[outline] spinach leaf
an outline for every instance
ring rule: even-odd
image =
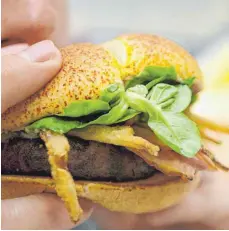
[[[125,89],[124,89],[123,85],[119,84],[112,84],[110,85],[104,89],[103,90],[100,95],[99,99],[106,102],[111,103],[118,99],[119,99],[121,94],[124,93]]]
[[[201,141],[198,129],[195,123],[190,120],[182,113],[177,113],[162,111],[163,110],[159,111],[158,110],[158,114],[151,115],[148,122],[148,126],[152,129],[157,137],[175,151],[187,157],[194,157],[196,153],[200,150],[201,146]]]
[[[153,80],[146,85],[147,89],[149,90],[154,86],[159,83],[160,83],[164,82],[168,80],[172,80],[175,81],[176,79],[176,77],[171,75],[165,75],[167,76],[163,76],[154,80]]]
[[[165,76],[169,76],[169,78],[174,79],[176,79],[177,74],[176,73],[175,68],[171,66],[172,67],[166,67],[152,66],[148,66],[138,75],[134,77],[130,80],[125,83],[125,89],[127,89],[135,86],[140,84],[144,84],[162,77],[165,78]]]
[[[127,114],[126,112],[128,108],[128,104],[126,102],[123,97],[123,99],[119,100],[121,101],[107,113],[98,117],[98,118],[89,122],[83,122],[75,120],[69,120],[65,118],[51,117],[47,117],[37,121],[26,127],[26,132],[30,133],[34,133],[38,132],[43,129],[48,129],[54,131],[54,132],[65,133],[73,129],[79,128],[83,128],[87,126],[96,124],[107,125],[113,124],[120,120],[124,117],[128,119],[134,117],[135,113],[131,112],[131,114]]]
[[[71,117],[76,118],[93,114],[109,111],[112,107],[108,104],[111,103],[117,102],[120,97],[123,92],[124,94],[124,88],[122,85],[118,84],[111,84],[106,88],[102,91],[99,99],[91,100],[82,100],[76,101],[67,106],[62,114],[58,114],[57,116]]]
[[[175,98],[174,102],[168,106],[163,108],[167,111],[180,112],[182,112],[190,105],[192,98],[192,92],[190,88],[186,85],[178,85],[176,87],[178,91],[174,98]]]
[[[163,109],[167,111],[180,112],[184,111],[189,105],[191,102],[192,96],[192,92],[190,89],[187,85],[179,85],[173,86],[168,84],[160,83],[153,87],[150,93],[149,98],[150,101],[154,101],[156,104],[160,105]]]
[[[48,129],[55,132],[63,134],[64,133],[66,133],[71,130],[75,128],[81,128],[83,124],[83,123],[78,121],[72,120],[68,120],[65,118],[55,117],[51,116],[53,117],[47,117],[39,120],[26,127],[25,130],[28,133],[38,133],[41,131],[39,130],[44,130]]]
[[[190,77],[186,79],[181,82],[181,83],[186,85],[190,87],[192,87],[193,83],[194,85],[195,77]]]
[[[104,125],[108,125],[113,124],[124,116],[128,108],[128,105],[124,99],[125,98],[122,98],[119,103],[119,104],[112,108],[108,113],[101,116],[95,120],[88,123],[87,125],[98,124]]]
[[[133,92],[144,97],[146,97],[147,93],[148,95],[148,91],[146,87],[147,86],[141,85],[137,85],[135,86],[128,89],[127,88],[127,92]]]
[[[58,115],[59,116],[72,117],[76,118],[84,116],[91,114],[95,114],[101,112],[108,111],[110,110],[110,106],[109,103],[106,102],[101,100],[82,100],[78,101],[75,101],[65,108],[63,113]]]
[[[188,119],[184,114],[171,111],[172,112],[163,110],[159,103],[157,104],[158,100],[154,100],[152,95],[150,100],[149,100],[133,92],[127,91],[126,94],[126,100],[130,107],[136,110],[136,111],[140,111],[144,113],[148,113],[149,116],[148,125],[153,131],[157,137],[175,151],[187,157],[193,157],[198,151],[201,147],[201,141],[199,133],[195,123]]]
[[[140,114],[141,113],[131,108],[127,109],[127,110],[122,118],[115,122],[116,124],[119,123],[126,121]]]
[[[172,98],[174,98],[174,96],[176,96],[178,91],[176,87],[168,84],[160,83],[161,84],[157,84],[156,86],[152,88],[151,93],[149,99],[149,100],[153,101],[152,100],[157,104],[159,105]]]

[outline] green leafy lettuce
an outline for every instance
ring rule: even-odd
[[[90,114],[94,114],[105,111],[109,111],[111,108],[109,104],[109,103],[106,102],[101,100],[83,100],[81,101],[77,101],[72,103],[67,107],[64,110],[63,114],[59,115],[60,116],[70,117],[77,118],[83,116],[89,115]]]
[[[187,107],[187,101],[191,102],[191,95],[185,100],[178,100],[176,96],[171,100],[174,95],[175,90],[172,85],[170,91],[169,88],[165,88],[166,84],[160,84],[164,87],[161,87],[155,86],[154,94],[152,94],[149,100],[138,94],[138,92],[134,92],[127,90],[126,95],[126,99],[130,106],[136,110],[143,112],[148,114],[148,125],[153,131],[158,138],[170,147],[175,151],[187,157],[193,157],[197,153],[201,146],[201,141],[199,133],[196,125],[181,112]],[[168,89],[167,93],[162,89]],[[177,96],[179,94],[177,89]],[[173,110],[169,110],[170,107]],[[161,94],[161,98],[159,97]]]
[[[64,109],[63,113],[59,115],[47,117],[39,120],[26,127],[26,132],[31,133],[37,133],[41,130],[47,129],[61,133],[66,133],[73,129],[83,128],[90,125],[111,125],[124,122],[138,115],[140,121],[145,121],[158,138],[176,152],[187,157],[192,157],[197,153],[201,146],[201,139],[196,124],[189,119],[184,113],[185,109],[189,106],[193,98],[191,89],[190,88],[195,78],[192,77],[182,82],[177,81],[178,78],[174,67],[166,67],[148,66],[139,75],[126,82],[125,86],[118,84],[114,84],[110,85],[101,92],[99,99],[95,100],[83,100],[74,102]]]

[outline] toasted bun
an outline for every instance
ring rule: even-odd
[[[180,78],[184,79],[192,76],[196,76],[196,86],[201,81],[202,75],[197,63],[189,53],[176,44],[162,37],[151,35],[126,35],[100,45],[86,44],[77,44],[69,46],[61,50],[63,58],[63,67],[57,76],[43,89],[25,101],[7,110],[2,116],[2,130],[5,131],[19,130],[28,124],[43,117],[54,114],[62,113],[64,108],[72,102],[77,100],[98,98],[101,90],[106,86],[112,83],[125,81],[125,79],[138,74],[146,67],[150,65],[165,66],[174,66]]]
[[[187,182],[175,177],[168,177],[162,174],[158,174],[149,179],[137,182],[125,183],[110,183],[88,182],[78,181],[80,182],[75,182],[77,193],[80,197],[86,198],[95,202],[112,211],[126,212],[139,214],[142,213],[158,211],[176,204],[189,192],[195,189],[199,182],[199,178],[198,174],[192,181]],[[2,176],[2,199],[6,199],[25,196],[33,194],[46,192],[51,193],[55,193],[54,184],[53,180],[50,178],[15,176]]]

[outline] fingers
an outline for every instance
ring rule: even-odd
[[[203,203],[200,196],[198,195],[194,195],[196,196],[191,196],[180,204],[163,211],[147,215],[147,222],[154,227],[169,226],[175,225],[181,223],[188,223],[197,222],[202,219],[202,217],[205,213],[205,208],[199,208],[201,207]]]
[[[175,225],[180,223],[195,222],[200,219],[201,219],[203,212],[203,208],[205,211],[205,207],[203,207],[200,211],[200,206],[204,203],[203,199],[203,195],[199,193],[199,188],[195,190],[197,191],[191,193],[178,204],[162,211],[150,214],[149,213],[146,217],[148,223],[155,227],[168,226],[170,226]],[[199,187],[201,187],[203,183],[201,183]]]
[[[229,174],[221,172],[202,172],[202,182],[199,187],[196,191],[191,193],[178,205],[172,207],[163,211],[146,215],[147,222],[154,227],[169,226],[184,223],[201,223],[201,224],[213,227],[220,227],[220,222],[218,221],[224,220],[229,212]]]
[[[3,52],[2,59],[2,112],[14,105],[25,99],[40,89],[57,74],[61,66],[61,56],[59,51],[50,40],[46,40],[33,45],[22,51],[17,54],[7,54],[6,55],[7,51]]]
[[[19,43],[21,44],[17,44],[11,45],[1,48],[1,55],[5,55],[16,54],[22,51],[27,49],[28,48],[28,44],[24,43]]]
[[[15,229],[39,229],[37,230],[44,229],[44,230],[49,229],[55,230],[58,229],[70,229],[88,219],[92,212],[93,206],[91,202],[83,199],[79,200],[84,213],[82,219],[76,224],[72,223],[63,202],[56,195],[46,194],[38,194],[40,195],[35,195],[19,198],[7,200],[2,200],[2,207],[1,211],[2,217],[2,229],[10,230]]]

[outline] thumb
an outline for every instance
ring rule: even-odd
[[[2,113],[10,107],[22,101],[40,89],[49,81],[50,81],[59,70],[61,66],[61,55],[59,51],[51,41],[47,40],[35,44],[29,47],[21,52],[17,54],[2,54]]]
[[[36,229],[41,230],[41,229],[45,230],[49,229],[53,230],[62,229],[70,229],[81,224],[89,218],[93,210],[93,203],[84,199],[80,199],[79,201],[84,213],[81,219],[77,224],[73,224],[67,211],[62,200],[55,195],[47,194],[38,194],[19,198],[12,199],[2,200],[1,207],[1,215],[2,229],[7,230],[32,230]]]

